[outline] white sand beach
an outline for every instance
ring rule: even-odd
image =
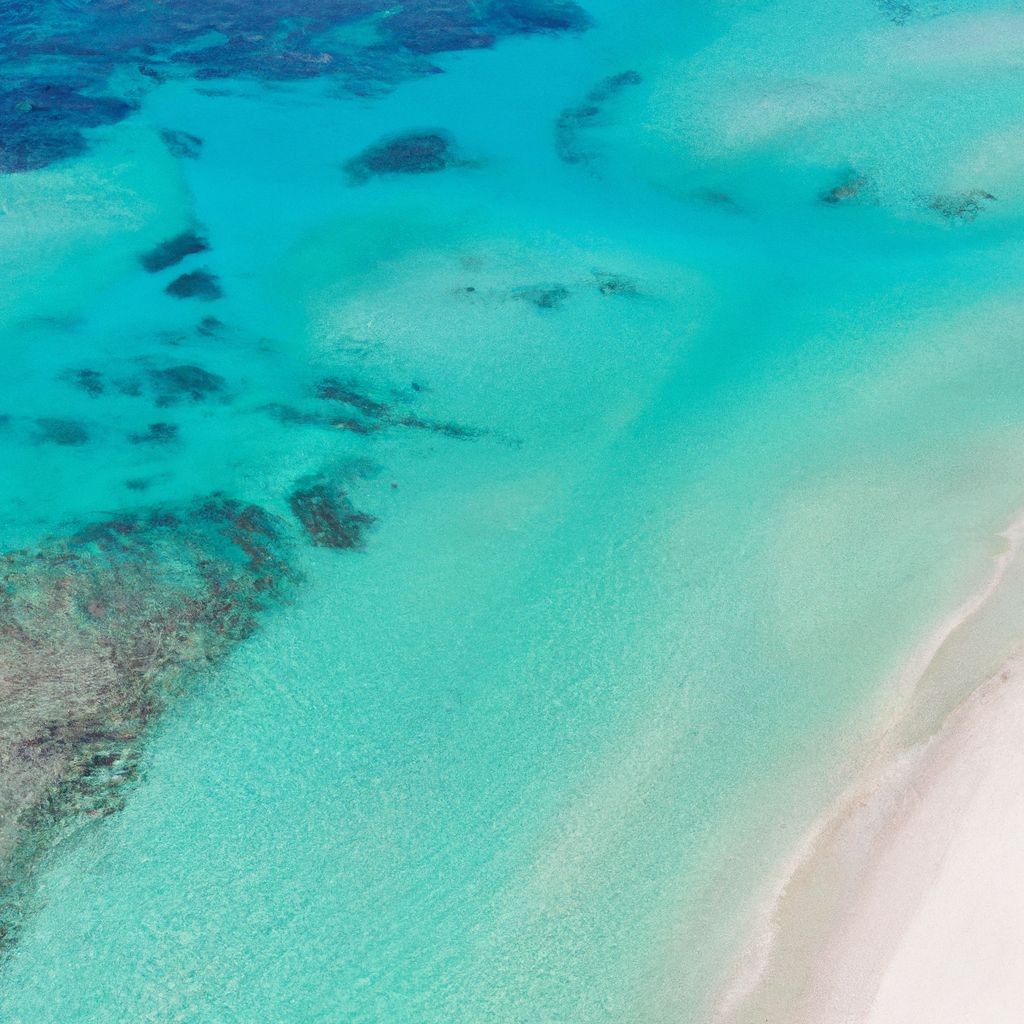
[[[811,832],[766,903],[759,927],[712,1017],[716,1024],[1004,1024],[1024,1020],[1024,656],[1016,654],[949,713],[931,738],[907,744],[895,738],[908,720],[890,728],[853,784]],[[1009,550],[1000,556],[981,600],[970,601],[931,644],[934,656],[953,635],[964,628],[1002,580],[1016,547],[1016,529],[1008,531]]]

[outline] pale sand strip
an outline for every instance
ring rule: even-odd
[[[794,854],[763,914],[760,926],[712,1018],[718,1024],[988,1024],[1024,1021],[1024,660],[1014,658],[949,715],[934,738],[906,749],[896,738],[933,661],[948,640],[963,629],[993,595],[1013,561],[1022,536],[1020,518],[1005,534],[1007,544],[984,587],[937,631],[901,678],[899,706],[884,730],[878,748],[851,787]]]

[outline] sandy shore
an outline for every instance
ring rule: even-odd
[[[717,1024],[1006,1024],[1024,1020],[1024,657],[1018,653],[949,712],[929,738],[907,741],[922,693],[910,694],[898,726],[891,726],[842,799],[818,823],[791,860],[765,907],[760,924],[711,1018]],[[973,601],[930,642],[933,658],[972,622],[986,601]],[[1014,555],[1020,530],[1011,530],[984,592],[986,600],[994,594]]]

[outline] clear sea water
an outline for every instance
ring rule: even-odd
[[[0,1020],[14,1024],[401,1024],[701,1022],[766,876],[840,782],[840,767],[906,654],[986,573],[997,535],[1024,500],[1023,112],[1024,11],[1019,4],[772,0],[691,4],[591,0],[589,31],[505,39],[490,48],[438,56],[439,73],[360,99],[324,79],[284,83],[170,81],[148,92],[137,114],[91,132],[86,154],[0,179],[0,341],[4,370],[0,538],[8,550],[103,511],[225,490],[284,514],[295,479],[358,458],[372,465],[351,488],[353,501],[379,518],[363,552],[300,548],[304,586],[161,720],[126,808],[50,855],[25,931],[0,968]],[[417,413],[480,430],[473,440],[403,429],[365,437],[277,422],[261,406],[301,402],[313,379],[350,374],[381,393],[418,384]],[[126,395],[96,400],[66,384],[68,368],[94,367],[113,377],[169,355],[223,375],[228,399],[173,408],[179,442],[158,451],[124,441],[155,417]],[[341,165],[380,137],[414,128],[450,131],[468,165],[348,186]],[[212,248],[186,265],[215,268],[226,296],[208,307],[167,297],[136,256],[198,220]],[[643,77],[579,129],[588,160],[558,160],[555,123],[603,79],[629,69]],[[89,429],[83,446],[31,444],[33,419],[71,416]],[[203,138],[200,160],[176,160],[159,139],[163,127]],[[868,184],[850,202],[822,203],[822,194],[861,175]],[[516,290],[564,286],[558,308],[539,308]],[[208,312],[226,325],[210,336],[193,329]],[[636,287],[602,292],[608,273]]]

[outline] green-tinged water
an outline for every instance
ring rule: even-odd
[[[361,550],[333,550],[297,540],[295,594],[173,701],[146,741],[141,773],[123,808],[56,846],[33,884],[25,922],[0,965],[2,1024],[552,1024],[698,1024],[744,934],[743,918],[765,877],[839,782],[834,774],[907,651],[985,575],[995,537],[1024,499],[1023,325],[1021,11],[966,3],[895,3],[617,4],[595,0],[587,31],[518,37],[434,59],[443,70],[361,98],[327,81],[171,80],[147,92],[137,114],[91,132],[87,154],[0,178],[0,334],[6,383],[0,430],[2,543],[10,550],[99,515],[225,492],[287,518],[295,481],[339,473],[356,508],[376,518]],[[381,137],[416,128],[450,132],[462,162],[443,171],[347,183],[342,165]],[[315,381],[339,377],[418,422],[364,434],[310,421]],[[169,363],[201,366],[226,382],[216,394],[161,403],[145,375]],[[211,248],[155,275],[140,269],[138,255],[196,222]],[[206,303],[162,293],[173,277],[201,266],[217,273],[224,297]],[[601,81],[627,70],[639,78],[563,129]],[[157,132],[169,128],[204,140],[198,160],[171,156]],[[74,421],[88,439],[47,444],[44,419]],[[178,427],[169,444],[130,443],[154,421]],[[102,395],[68,383],[83,368],[103,375]]]

